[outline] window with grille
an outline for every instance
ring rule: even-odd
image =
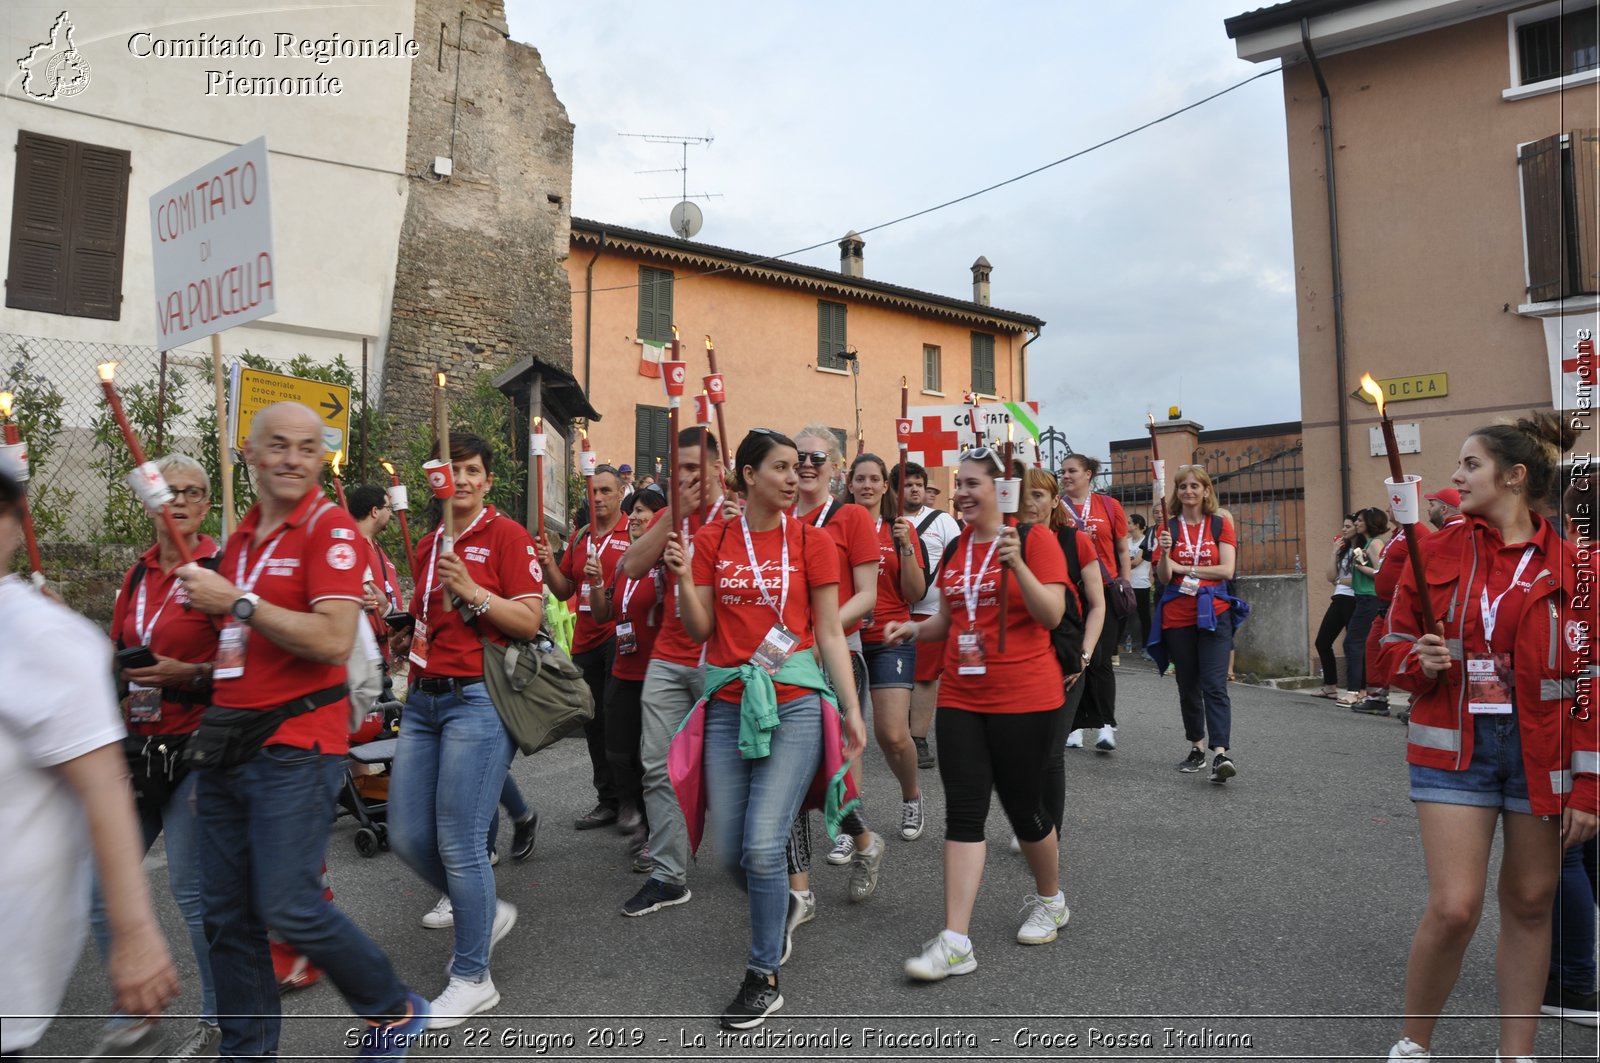
[[[1534,303],[1600,292],[1600,129],[1578,129],[1520,146],[1518,153],[1524,216],[1528,298]]]
[[[996,395],[996,378],[994,336],[974,331],[971,335],[972,366],[971,371],[971,390],[981,395]]]
[[[639,269],[639,296],[637,334],[638,339],[665,342],[672,340],[673,308],[673,271],[642,266]]]
[[[847,343],[846,316],[848,307],[844,304],[818,300],[818,367],[841,370],[847,369],[847,361],[843,356]]]
[[[1516,25],[1515,34],[1520,85],[1528,85],[1600,69],[1600,5],[1588,4],[1574,9],[1563,9],[1567,5],[1551,7],[1549,17],[1535,18]]]
[[[923,391],[942,392],[941,348],[933,345],[924,345],[923,352]]]
[[[88,318],[119,320],[130,163],[130,152],[21,131],[17,142],[11,237],[6,288],[6,307]]]

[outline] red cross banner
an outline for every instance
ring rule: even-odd
[[[908,459],[929,468],[949,467],[959,463],[962,448],[974,445],[976,436],[973,425],[973,406],[955,405],[911,407],[908,411],[911,428],[908,438]],[[976,407],[977,430],[981,431],[986,442],[997,445],[1006,442],[1008,424],[1015,424],[1012,435],[1020,456],[1032,453],[1038,439],[1039,404],[1035,402],[997,402],[980,402]]]

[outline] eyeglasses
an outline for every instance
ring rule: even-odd
[[[819,467],[826,465],[830,459],[829,453],[825,451],[801,451],[798,455],[798,464],[803,465],[809,464]]]
[[[979,446],[966,451],[961,455],[961,460],[984,461],[992,461],[997,471],[1004,474],[1005,469],[1003,456],[995,449],[987,446]]]
[[[175,497],[189,503],[197,503],[207,501],[208,493],[205,488],[198,486],[172,489]]]

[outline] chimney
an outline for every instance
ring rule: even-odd
[[[841,250],[841,273],[847,276],[858,278],[864,277],[864,242],[857,232],[852,230],[838,243]]]
[[[991,305],[990,286],[990,279],[991,265],[986,257],[980,256],[971,267],[973,279],[973,301],[980,305],[987,306]]]

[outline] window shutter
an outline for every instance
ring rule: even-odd
[[[1569,150],[1573,177],[1575,220],[1575,276],[1570,294],[1584,294],[1600,292],[1600,129],[1577,129],[1569,133]]]
[[[673,320],[673,275],[671,271],[643,266],[639,268],[639,306],[637,332],[638,338],[665,342],[672,338],[671,331]]]
[[[130,154],[124,151],[79,144],[79,164],[72,188],[66,313],[77,316],[117,320],[120,315],[122,265]]]
[[[846,367],[846,361],[840,354],[847,347],[846,305],[818,300],[818,365],[825,368],[842,369]]]
[[[1564,236],[1562,162],[1562,136],[1556,135],[1526,145],[1520,150],[1518,161],[1521,170],[1525,231],[1527,247],[1528,293],[1530,300],[1535,302],[1555,300],[1562,297],[1566,258]]]
[[[971,335],[972,362],[971,379],[971,387],[974,392],[986,395],[996,394],[994,336],[974,331]]]
[[[21,131],[18,138],[12,228],[7,281],[6,306],[18,309],[62,313],[66,312],[68,189],[73,145],[66,141]]]
[[[634,465],[636,478],[646,475],[654,475],[658,459],[665,474],[669,452],[669,424],[667,412],[664,408],[641,405],[636,405],[636,440]]]

